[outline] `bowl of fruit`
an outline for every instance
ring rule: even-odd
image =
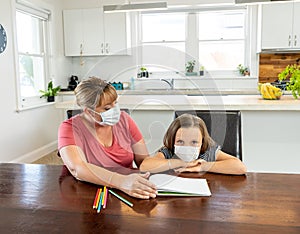
[[[279,88],[275,86],[270,83],[258,83],[258,89],[261,94],[263,99],[270,100],[279,100],[281,98],[282,94],[282,90]]]

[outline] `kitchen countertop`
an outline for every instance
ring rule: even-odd
[[[232,95],[257,95],[259,94],[258,90],[254,89],[236,90],[213,90],[207,89],[203,90],[195,89],[153,89],[145,90],[139,89],[141,90],[117,90],[118,95],[161,95],[162,93],[165,95],[201,95]],[[74,91],[62,91],[64,92],[59,92],[59,95],[74,95]]]
[[[252,94],[254,95],[216,95],[200,96],[178,95],[119,95],[118,101],[121,108],[127,108],[131,110],[246,110],[262,111],[266,110],[270,111],[300,111],[300,99],[296,100],[292,95],[283,95],[280,100],[265,100],[259,95]],[[74,100],[61,102],[56,102],[56,108],[69,109],[79,109]]]

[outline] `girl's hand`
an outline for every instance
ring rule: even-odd
[[[131,196],[138,198],[144,199],[155,198],[157,193],[156,188],[156,186],[148,180],[150,173],[148,172],[144,174],[133,174],[122,176],[122,181],[121,181],[119,189]]]
[[[207,162],[205,160],[201,159],[196,159],[198,160],[195,160],[186,164],[186,167],[182,167],[182,168],[175,169],[175,172],[179,172],[177,173],[184,172],[199,172],[204,171],[205,165]]]

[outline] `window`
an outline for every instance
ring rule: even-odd
[[[185,33],[186,15],[183,13],[146,13],[141,16],[142,26],[142,63],[149,68],[150,66],[152,71],[158,71],[178,69],[178,66],[184,65],[185,53]],[[166,61],[166,57],[168,58]]]
[[[238,64],[247,64],[246,56],[249,55],[246,44],[246,8],[223,8],[220,7],[216,10],[209,8],[186,10],[184,12],[142,13],[141,18],[141,27],[142,33],[141,38],[142,64],[145,66],[153,64],[165,64],[172,60],[172,70],[180,71],[184,71],[186,62],[192,59],[198,61],[194,69],[199,69],[199,66],[204,66],[206,71],[228,71],[231,75],[237,68]],[[155,49],[153,45],[160,46],[160,48]],[[165,48],[171,48],[173,51],[167,49]]]
[[[44,90],[46,86],[46,82],[48,74],[48,62],[47,53],[48,49],[47,36],[48,35],[47,28],[48,19],[49,15],[46,11],[37,9],[19,4],[17,4],[16,15],[17,50],[18,62],[18,71],[19,97],[19,108],[24,108],[41,104],[46,100],[38,98],[40,97],[39,90]]]
[[[237,64],[244,64],[245,58],[245,10],[222,10],[224,11],[206,12],[201,12],[198,14],[199,50],[199,63],[203,65],[208,70],[236,70]]]

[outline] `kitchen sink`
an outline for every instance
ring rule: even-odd
[[[197,94],[185,94],[188,96],[228,96],[228,94],[213,93],[201,93]]]

